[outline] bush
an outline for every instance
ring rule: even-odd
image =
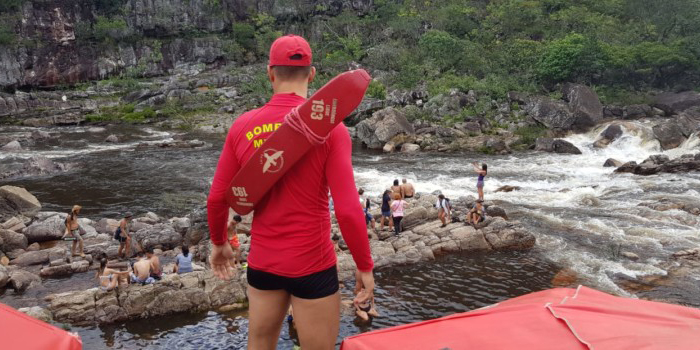
[[[21,7],[25,0],[0,0],[0,13],[8,13],[16,11],[18,11]]]
[[[463,92],[467,92],[475,87],[477,82],[477,79],[471,76],[460,76],[448,73],[441,76],[434,80],[429,81],[427,85],[429,96],[436,96],[440,94],[446,93],[455,88]]]
[[[93,27],[94,35],[97,40],[105,42],[109,40],[118,40],[125,37],[126,35],[127,26],[126,21],[122,18],[108,18],[99,15]]]
[[[366,95],[370,97],[382,100],[386,98],[386,87],[380,82],[376,80],[372,80],[369,85],[367,90]]]
[[[585,82],[591,82],[593,76],[601,72],[606,63],[605,53],[597,41],[584,36],[580,34],[571,34],[562,39],[555,40],[549,43],[546,48],[542,58],[538,64],[538,71],[539,75],[544,81],[551,82],[576,81]]]
[[[238,22],[233,24],[232,29],[232,33],[235,41],[244,49],[248,51],[255,51],[256,47],[255,36],[256,32],[254,27],[250,24],[242,22]]]
[[[513,132],[517,135],[521,137],[519,143],[526,145],[531,145],[535,143],[537,138],[544,137],[547,131],[546,127],[538,125],[533,126],[527,126],[519,128]]]
[[[8,24],[4,22],[0,22],[0,46],[8,46],[14,44],[16,41],[16,35],[13,29]]]
[[[423,55],[433,61],[440,71],[446,71],[453,68],[457,62],[463,59],[463,54],[462,49],[463,43],[458,39],[453,37],[449,33],[437,30],[432,30],[425,33],[419,40],[419,47]]]

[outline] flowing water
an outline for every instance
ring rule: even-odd
[[[700,139],[695,135],[677,149],[663,152],[651,135],[650,126],[642,122],[624,123],[624,135],[602,150],[591,146],[605,126],[567,139],[583,151],[583,155],[564,155],[534,152],[524,152],[501,156],[487,156],[479,154],[384,154],[357,149],[353,153],[357,184],[376,197],[397,178],[407,177],[419,192],[441,191],[452,198],[475,194],[476,177],[470,163],[475,161],[488,163],[489,169],[485,190],[486,199],[494,201],[507,210],[511,220],[519,220],[537,236],[537,245],[531,252],[473,256],[455,255],[430,263],[378,272],[378,298],[384,317],[374,320],[371,326],[358,326],[351,315],[344,315],[341,324],[341,336],[383,327],[442,316],[483,306],[507,298],[551,287],[550,279],[561,268],[571,269],[589,286],[620,295],[635,296],[620,286],[619,279],[664,274],[663,264],[673,252],[698,245],[700,241],[700,223],[698,217],[680,210],[657,211],[641,204],[657,203],[661,201],[699,202],[700,174],[664,174],[645,177],[628,174],[613,174],[614,168],[601,167],[607,158],[639,162],[654,154],[663,153],[674,159],[683,154],[700,152]],[[65,211],[76,202],[82,204],[87,217],[115,217],[127,210],[139,213],[150,211],[166,216],[183,215],[204,200],[223,140],[221,136],[181,133],[150,128],[114,126],[103,128],[79,127],[48,129],[55,137],[18,154],[0,154],[0,171],[36,154],[76,165],[73,170],[60,175],[29,178],[4,182],[25,187],[41,201],[45,210]],[[245,341],[246,325],[245,313],[222,314],[210,312],[106,327],[77,329],[90,349],[108,347],[129,349],[134,347],[237,348]],[[204,140],[208,145],[194,149],[152,148],[136,149],[138,143],[157,143],[179,138]],[[679,293],[674,297],[684,304],[700,307],[700,293]],[[636,252],[641,258],[637,261],[621,258],[620,251]],[[496,189],[504,185],[519,186],[521,190],[497,194]],[[291,337],[285,325],[281,345],[292,347]],[[0,135],[26,133],[29,129],[7,128]],[[113,132],[122,143],[108,144],[102,141]]]

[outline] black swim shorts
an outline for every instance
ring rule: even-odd
[[[253,287],[260,290],[284,290],[294,296],[304,299],[317,299],[326,297],[336,293],[339,289],[339,283],[336,265],[328,269],[305,276],[293,278],[281,276],[254,269],[249,266],[247,269],[247,276],[248,284]]]

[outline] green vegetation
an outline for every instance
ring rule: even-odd
[[[525,145],[529,145],[534,144],[537,138],[543,137],[546,135],[547,129],[543,126],[538,125],[536,126],[528,126],[517,129],[514,133],[520,137],[519,143]]]
[[[16,40],[16,35],[11,25],[3,21],[0,24],[0,46],[8,46],[14,44]],[[0,21],[2,18],[0,16]]]
[[[25,0],[0,0],[0,13],[8,13],[18,11],[21,7]]]
[[[376,80],[372,80],[369,85],[366,92],[366,95],[373,98],[380,99],[385,99],[386,97],[386,87],[380,82]]]
[[[143,122],[156,116],[153,109],[149,108],[146,108],[141,111],[135,111],[135,108],[133,104],[126,104],[113,107],[105,107],[101,108],[100,113],[88,115],[86,117],[86,121],[91,122],[117,121],[121,121],[134,123]]]

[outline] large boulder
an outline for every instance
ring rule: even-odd
[[[396,135],[401,134],[414,135],[415,131],[412,125],[408,121],[402,111],[393,107],[389,107],[375,112],[372,117],[364,120],[356,126],[357,138],[363,142],[369,148],[376,149],[380,149]]]
[[[462,109],[469,104],[475,101],[468,95],[456,89],[452,89],[448,94],[440,94],[434,97],[430,98],[424,107],[424,111],[430,118],[437,119],[441,119],[447,116],[454,116],[459,115]]]
[[[55,247],[50,249],[35,251],[29,251],[22,254],[10,262],[10,264],[25,267],[33,265],[37,265],[49,263],[50,261],[64,258],[66,254],[66,250],[61,247]]]
[[[603,165],[603,167],[617,167],[615,168],[622,166],[623,164],[622,162],[612,158],[608,158]]]
[[[119,221],[117,220],[112,219],[108,218],[103,218],[99,220],[95,226],[95,230],[99,233],[106,234],[114,234],[114,233],[119,225]]]
[[[3,152],[11,152],[23,150],[22,149],[20,142],[16,140],[14,140],[10,142],[1,147],[0,148]]]
[[[643,105],[630,105],[625,107],[623,115],[623,118],[630,120],[644,118],[652,116],[652,108],[648,105]]]
[[[33,288],[41,284],[41,278],[35,274],[21,269],[17,269],[10,272],[10,276],[9,286],[14,289],[18,293],[22,293],[28,289]]]
[[[653,106],[663,110],[668,115],[677,114],[695,106],[700,106],[700,93],[692,91],[685,91],[687,92],[675,93],[669,92],[660,94],[654,98]]]
[[[611,143],[623,135],[623,131],[621,125],[617,124],[611,124],[600,134],[598,139],[594,143],[594,147],[598,148],[602,148],[606,147]]]
[[[557,153],[568,154],[583,154],[576,146],[565,140],[561,139],[543,138],[538,138],[536,141],[535,150],[540,151]]]
[[[497,217],[485,228],[483,230],[484,235],[490,246],[495,250],[526,250],[532,248],[537,240],[534,235],[527,231],[521,226],[517,224],[505,221],[503,218]]]
[[[27,239],[24,235],[10,230],[0,229],[0,251],[8,252],[12,251],[16,249],[25,249],[28,247],[28,243]]]
[[[686,140],[683,130],[676,122],[667,122],[662,124],[657,125],[652,128],[655,137],[659,142],[663,150],[673,149],[677,147]]]
[[[573,130],[583,131],[587,130],[596,125],[603,117],[603,107],[596,93],[588,86],[576,84],[567,84],[562,88],[565,99],[569,101],[569,107],[573,114],[574,120],[572,126]]]
[[[566,131],[570,130],[575,121],[575,119],[567,104],[561,101],[556,101],[546,97],[538,97],[530,100],[530,101],[525,107],[525,111],[536,121],[550,129],[562,131]]]
[[[19,308],[18,311],[22,312],[29,316],[39,320],[50,324],[53,320],[51,313],[46,309],[39,306],[31,306],[33,307]]]
[[[28,217],[33,217],[38,213],[41,208],[41,205],[37,198],[30,193],[26,189],[19,187],[7,185],[0,187],[0,221],[8,220],[17,215],[22,215]]]
[[[65,232],[65,214],[61,215],[61,213],[57,213],[43,220],[37,220],[25,229],[24,234],[26,236],[29,243],[40,242],[61,239],[61,238]]]
[[[172,249],[181,244],[182,240],[182,236],[177,232],[174,229],[170,224],[158,224],[145,228],[139,230],[133,234],[133,239],[141,244],[144,249],[159,247],[164,250]]]

